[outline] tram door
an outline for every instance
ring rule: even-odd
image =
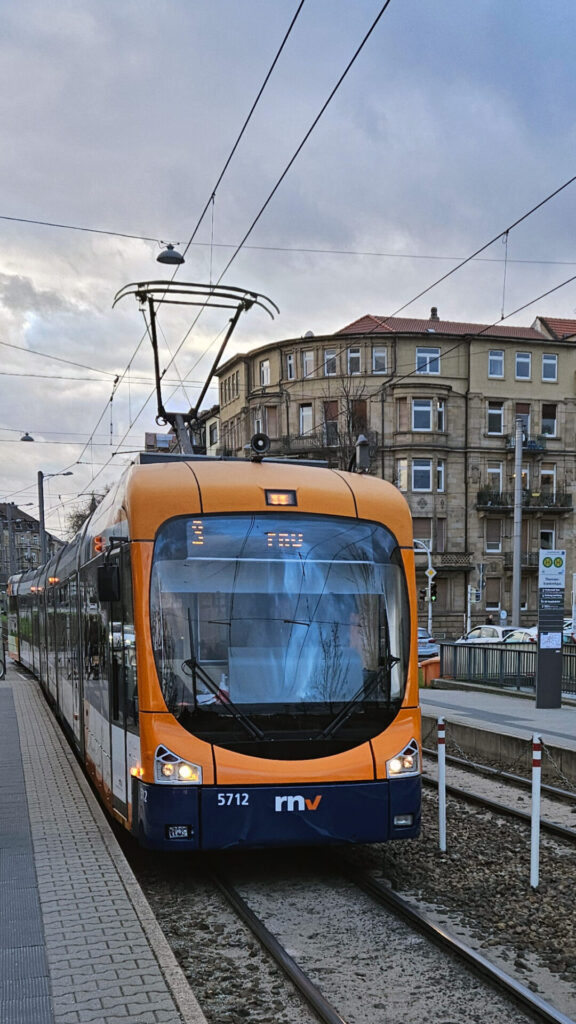
[[[127,765],[127,742],[136,725],[136,708],[134,698],[136,685],[135,638],[133,618],[129,545],[124,545],[120,552],[116,552],[110,557],[109,564],[118,566],[120,571],[120,600],[110,602],[109,638],[110,643],[110,715],[113,807],[126,818],[127,812],[129,779]]]

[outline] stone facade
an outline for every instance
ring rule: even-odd
[[[334,334],[285,340],[233,357],[218,369],[220,393],[219,454],[240,455],[253,433],[264,432],[271,438],[271,454],[295,458],[320,458],[343,469],[352,464],[357,436],[363,433],[370,444],[371,473],[394,482],[405,493],[414,517],[414,536],[431,549],[437,596],[433,606],[434,631],[439,635],[458,636],[466,626],[468,587],[480,601],[471,605],[471,625],[511,612],[515,439],[516,419],[522,422],[522,625],[536,623],[538,594],[538,552],[541,547],[567,548],[568,581],[576,567],[572,494],[576,470],[576,321],[538,318],[531,327],[493,327],[440,320],[434,307],[428,320],[365,316]],[[417,556],[418,590],[426,588],[426,555]],[[428,604],[419,601],[421,624],[427,624]]]

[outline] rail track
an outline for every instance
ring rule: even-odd
[[[492,990],[496,990],[514,1005],[528,1014],[528,1019],[547,1022],[551,1024],[574,1024],[570,1018],[478,953],[460,939],[435,923],[414,904],[399,896],[386,885],[342,856],[331,856],[328,862],[337,877],[345,879],[396,918],[400,919],[428,942],[439,948],[468,972],[481,979]],[[346,1019],[311,976],[302,968],[241,894],[238,886],[231,881],[227,868],[219,864],[211,874],[212,881],[255,936],[298,990],[317,1018],[326,1024],[344,1024]],[[499,1020],[520,1020],[517,1016],[503,1017],[501,1010]],[[431,991],[429,999],[436,1000],[438,994]],[[341,948],[346,949],[346,941],[343,936]]]
[[[482,807],[494,813],[517,819],[529,824],[531,820],[531,814],[519,808],[451,783],[446,783],[446,793]],[[465,759],[449,756],[447,761],[468,772],[530,791],[531,781],[523,777],[466,761]],[[570,842],[576,842],[576,830],[541,815],[540,824],[542,831]],[[572,803],[576,810],[576,794],[548,785],[542,785],[542,792],[552,799],[559,801]],[[437,787],[437,779],[423,773],[423,783],[428,786]],[[435,752],[427,750],[425,754],[429,756]]]

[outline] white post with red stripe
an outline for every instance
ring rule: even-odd
[[[531,818],[531,852],[530,875],[530,885],[534,888],[538,887],[539,881],[539,862],[540,828],[541,786],[541,764],[542,748],[541,739],[538,734],[533,734],[532,743],[533,758],[532,763],[532,795]]]
[[[437,741],[438,747],[438,783],[439,825],[439,848],[441,852],[446,852],[446,759],[445,736],[445,723],[444,718],[440,717],[437,724],[438,728],[438,737]]]

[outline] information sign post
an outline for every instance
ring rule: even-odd
[[[536,708],[561,708],[562,674],[562,655],[566,552],[562,550],[549,550],[541,549],[539,553],[539,600],[538,623],[538,650],[536,688]]]

